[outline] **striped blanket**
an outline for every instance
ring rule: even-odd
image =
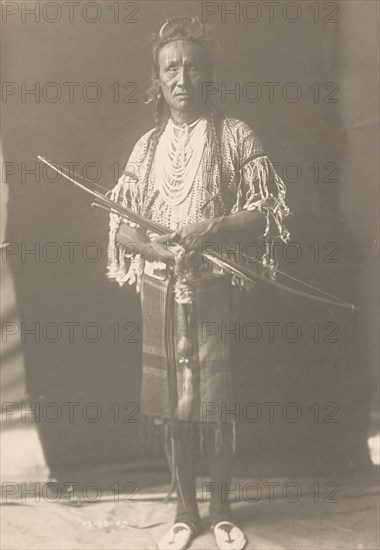
[[[193,323],[189,328],[193,346],[192,368],[194,397],[189,422],[218,423],[223,421],[221,410],[233,408],[230,357],[230,348],[228,340],[224,341],[220,338],[220,323],[228,324],[230,313],[231,287],[230,276],[201,278],[191,284],[195,292]],[[167,308],[172,308],[173,318],[174,350],[179,338],[179,332],[175,322],[178,305],[174,300],[173,290],[168,279],[160,280],[144,273],[142,281],[141,295],[143,326],[141,412],[143,416],[164,420],[170,417],[167,350],[165,346],[167,326]],[[184,367],[177,360],[174,365],[177,395],[177,400],[181,397],[184,381]]]

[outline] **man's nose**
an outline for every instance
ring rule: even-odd
[[[185,67],[181,67],[178,72],[177,77],[177,86],[185,88],[188,83],[188,72]]]

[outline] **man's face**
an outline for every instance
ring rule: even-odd
[[[202,109],[202,85],[206,78],[205,63],[202,57],[203,51],[199,45],[189,41],[178,40],[167,44],[159,51],[159,73],[162,91],[165,100],[171,110],[172,116],[178,113],[184,113],[189,114],[197,112]]]

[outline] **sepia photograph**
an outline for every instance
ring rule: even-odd
[[[4,0],[1,4],[1,456],[1,550],[377,550],[380,546],[379,497],[380,433],[379,370],[379,0],[218,1],[194,0]]]

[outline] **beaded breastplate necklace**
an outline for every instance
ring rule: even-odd
[[[170,119],[159,141],[156,152],[156,185],[161,195],[165,202],[172,206],[177,206],[185,200],[190,192],[203,156],[206,143],[206,139],[207,121],[204,115],[190,124],[183,123],[179,124]]]

